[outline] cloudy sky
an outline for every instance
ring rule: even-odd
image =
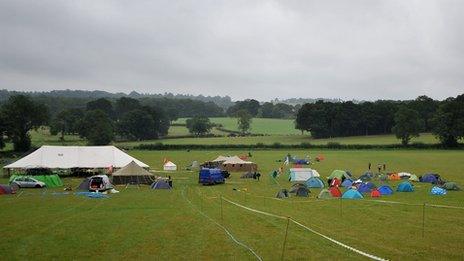
[[[370,0],[312,1],[307,0],[257,1],[248,0],[136,1],[61,0],[47,1],[0,0],[0,89],[18,90],[95,89],[126,93],[133,90],[146,93],[160,93],[167,92],[212,95],[230,95],[233,99],[256,98],[263,101],[275,98],[304,97],[318,97],[352,99],[408,99],[423,94],[440,99],[464,92],[464,1],[393,0],[377,1]]]

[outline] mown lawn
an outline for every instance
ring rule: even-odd
[[[348,169],[358,176],[366,170],[368,164],[386,163],[388,171],[406,171],[419,175],[429,172],[436,172],[446,179],[464,184],[464,151],[379,150],[346,151],[328,150],[263,150],[251,151],[253,161],[257,162],[263,175],[260,181],[239,179],[240,173],[234,173],[225,185],[201,186],[196,183],[197,173],[183,170],[193,160],[202,161],[214,158],[218,155],[242,155],[250,151],[232,151],[128,151],[134,156],[150,165],[152,169],[160,170],[164,157],[174,161],[182,170],[171,174],[174,180],[174,189],[170,191],[153,191],[145,187],[140,189],[119,187],[121,193],[112,195],[107,199],[90,199],[73,195],[53,195],[51,191],[27,190],[19,196],[0,196],[0,206],[2,210],[2,224],[0,232],[5,240],[0,241],[0,252],[4,259],[125,259],[129,258],[150,259],[207,259],[250,260],[255,258],[249,251],[233,242],[215,222],[223,224],[237,240],[250,247],[265,260],[280,260],[287,221],[251,212],[228,203],[220,197],[256,209],[290,217],[321,233],[365,252],[390,260],[409,259],[441,260],[446,259],[461,260],[464,256],[464,209],[425,207],[424,237],[422,237],[422,206],[390,204],[368,198],[356,201],[348,200],[316,200],[319,189],[313,189],[309,198],[291,198],[283,201],[272,198],[280,188],[289,188],[291,184],[284,175],[273,183],[267,174],[282,165],[279,161],[288,153],[302,157],[324,154],[325,160],[312,166],[325,178],[335,169]],[[290,224],[284,256],[286,260],[303,259],[366,259],[361,256],[312,233]],[[429,191],[432,185],[417,183],[413,193],[396,193],[380,200],[417,204],[433,204],[463,207],[464,192],[450,192],[444,197],[430,196]],[[76,187],[80,180],[65,177],[64,182]],[[390,182],[394,188],[398,182]],[[201,213],[210,217],[212,221],[205,217]]]

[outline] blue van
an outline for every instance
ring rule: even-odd
[[[220,169],[215,168],[209,169],[211,168],[202,168],[199,173],[199,183],[200,183],[204,185],[211,185],[224,183],[225,181],[224,175]]]

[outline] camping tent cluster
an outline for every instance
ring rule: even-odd
[[[289,170],[289,181],[295,182],[290,190],[290,193],[295,193],[296,196],[308,196],[310,192],[309,188],[318,188],[322,189],[316,198],[323,199],[331,198],[356,199],[361,199],[367,196],[375,198],[391,195],[395,192],[386,182],[391,181],[401,181],[396,185],[396,192],[403,193],[414,192],[414,186],[412,182],[424,182],[436,185],[429,191],[433,195],[446,195],[447,190],[460,190],[460,187],[454,182],[445,182],[438,174],[427,174],[419,178],[415,175],[405,172],[382,174],[375,174],[370,171],[364,173],[356,179],[349,171],[335,170],[328,176],[327,180],[328,188],[325,190],[325,185],[317,171],[307,168],[294,168]],[[377,180],[382,182],[381,186],[376,186],[373,181]],[[279,198],[282,193],[279,191]],[[342,193],[341,189],[346,190]]]

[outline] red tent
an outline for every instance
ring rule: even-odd
[[[374,189],[371,193],[371,197],[380,197],[381,196],[380,192],[376,189]]]
[[[339,179],[335,178],[333,178],[330,185],[331,187],[335,187],[333,186],[339,187],[341,185],[341,181]]]
[[[335,186],[332,187],[331,188],[330,186],[329,191],[333,197],[341,197],[342,195],[342,194],[339,188]]]

